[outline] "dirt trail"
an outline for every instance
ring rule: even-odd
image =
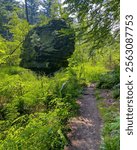
[[[101,139],[100,132],[101,125],[101,121],[98,110],[96,104],[96,100],[94,94],[94,85],[91,86],[86,88],[85,89],[83,95],[78,101],[80,108],[79,116],[75,118],[73,118],[70,122],[70,126],[72,130],[68,135],[68,137],[70,141],[70,145],[63,150],[99,150],[100,143]]]

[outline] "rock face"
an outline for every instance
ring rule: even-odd
[[[39,26],[41,27],[36,27],[31,30],[26,37],[24,42],[23,45],[21,56],[21,61],[20,65],[25,68],[27,68],[37,72],[43,72],[47,74],[53,73],[62,67],[66,67],[68,64],[67,59],[71,56],[74,51],[74,47],[75,43],[74,44],[75,38],[74,33],[70,32],[70,28],[66,23],[64,20],[51,20],[47,25]]]

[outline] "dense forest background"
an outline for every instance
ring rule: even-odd
[[[0,0],[0,150],[63,150],[64,146],[68,144],[67,134],[69,131],[67,124],[69,119],[77,114],[79,107],[76,102],[76,100],[82,93],[84,87],[92,83],[96,83],[96,92],[95,94],[98,100],[97,102],[104,124],[102,130],[102,139],[101,150],[119,150],[119,75],[120,77],[119,70],[120,55],[119,48],[119,20],[120,14],[119,10],[120,0],[67,0],[63,1],[59,0],[26,0],[22,1],[10,0]],[[52,71],[52,74],[48,74],[30,70],[26,65],[24,69],[21,65],[22,59],[27,57],[32,55],[32,52],[24,53],[24,44],[29,33],[36,29],[49,24],[53,20],[61,20],[65,21],[70,30],[62,30],[62,33],[66,36],[75,35],[74,41],[74,51],[67,58],[67,64],[65,67],[61,64],[58,70]],[[106,107],[99,98],[99,89],[110,89],[112,95],[115,100],[114,103]],[[33,33],[31,38],[36,46],[39,43],[37,35]],[[52,55],[52,62],[55,62],[56,55]],[[59,58],[64,58],[63,53],[60,53]],[[33,47],[28,42],[27,47],[29,44],[28,50]],[[59,26],[55,23],[55,27]],[[57,31],[56,27],[53,31]]]

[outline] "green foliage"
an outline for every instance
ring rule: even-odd
[[[114,45],[109,46],[99,49],[96,51],[96,50],[92,52],[92,59],[95,65],[96,63],[96,65],[103,64],[101,65],[108,69],[111,70],[115,69],[119,64],[120,62],[120,44],[116,42],[117,43],[112,44]]]
[[[113,100],[113,102],[108,103],[107,101],[112,98],[111,96],[105,97],[106,96],[102,97],[101,94],[102,93],[99,89],[97,92],[96,90],[96,97],[98,98],[98,102],[97,103],[101,116],[103,123],[102,132],[101,130],[102,136],[102,142],[100,148],[102,150],[111,150],[109,149],[115,150],[119,150],[120,148],[120,124],[119,107],[119,101],[115,100]],[[105,95],[104,93],[103,95]]]
[[[98,101],[98,107],[100,111],[102,119],[103,119],[102,138],[102,143],[100,149],[103,150],[116,150],[120,149],[120,126],[119,107],[119,101],[115,99],[119,99],[120,95],[120,70],[119,66],[114,65],[115,67],[113,70],[109,71],[105,72],[107,73],[100,74],[97,82],[97,86],[98,88],[95,94]],[[100,89],[111,89],[111,94],[109,94],[113,96],[103,97],[102,97],[100,93]],[[109,98],[111,101],[114,97],[115,100],[109,102]],[[106,93],[102,94],[105,95],[105,94]],[[107,95],[109,95],[108,93]]]
[[[119,66],[119,42],[119,28],[115,29],[119,22],[119,0],[113,1],[92,1],[88,0],[78,1],[67,0],[67,8],[63,8],[61,4],[56,0],[41,1],[35,0],[28,0],[28,13],[31,25],[40,22],[41,26],[34,27],[34,29],[30,30],[31,26],[24,19],[24,6],[12,0],[0,0],[0,34],[3,36],[0,36],[0,150],[63,150],[68,141],[66,136],[68,131],[67,125],[68,121],[71,117],[75,116],[79,107],[76,103],[76,99],[81,93],[83,86],[96,82],[99,88],[111,88],[114,97],[118,99],[119,98]],[[103,103],[103,100],[98,91],[94,94],[98,97],[99,107],[104,123],[102,131],[102,150],[115,150],[119,149],[119,123],[118,100],[117,100],[109,107]],[[32,68],[36,71],[42,71],[46,68],[48,73],[53,72],[64,66],[68,66],[68,68],[60,70],[50,77],[38,75],[29,70],[19,67],[20,59],[22,64],[26,68]],[[71,30],[67,23],[72,26],[75,30]],[[60,19],[59,18],[65,18],[66,22]],[[75,31],[76,37],[74,41],[74,32]],[[50,21],[51,18],[57,18],[54,20]],[[41,7],[41,11],[37,9]],[[76,19],[72,19],[74,15]],[[43,24],[48,23],[47,26]]]
[[[17,11],[19,7],[18,2],[14,0],[8,0],[4,1],[6,0],[1,0],[0,3],[0,35],[5,38],[7,39],[11,39],[11,35],[12,36],[10,32],[8,27],[6,26],[10,18],[12,12]]]
[[[113,122],[106,124],[103,129],[103,135],[104,139],[103,137],[103,142],[101,146],[101,150],[111,150],[109,149],[114,150],[119,150],[120,148],[120,119],[119,117],[115,117],[115,120],[114,118]]]
[[[0,82],[0,109],[1,107],[0,116],[0,130],[1,128],[0,140],[1,150],[10,149],[8,150],[20,149],[24,149],[28,150],[33,149],[48,149],[63,149],[67,143],[66,132],[66,124],[68,119],[73,116],[77,111],[78,107],[74,99],[80,94],[81,88],[78,80],[73,69],[68,69],[57,74],[53,77],[49,78],[45,76],[37,76],[32,72],[22,68],[18,67],[2,67],[1,69],[0,78],[2,79]]]
[[[120,99],[120,84],[119,84],[113,87],[113,93],[112,93],[114,98],[116,99]]]
[[[120,71],[118,66],[117,68],[114,68],[116,69],[112,71],[107,73],[103,74],[100,75],[100,78],[97,85],[98,88],[108,88],[108,89],[112,88],[120,83]]]
[[[25,10],[26,8],[25,13],[24,11],[26,17],[25,17],[30,24],[44,24],[48,22],[49,20],[54,19],[61,18],[62,5],[61,4],[58,0],[25,0]]]
[[[30,27],[26,20],[19,18],[18,13],[14,12],[13,12],[10,17],[9,19],[10,19],[7,26],[8,26],[8,27],[10,31],[11,34],[12,32],[12,41],[14,41],[17,42],[15,41],[21,42],[25,39],[24,38],[28,32],[30,28]]]
[[[63,118],[64,114],[62,114],[63,116],[60,116],[60,109],[53,112],[47,114],[45,113],[37,113],[27,116],[23,116],[19,118],[14,121],[13,126],[10,128],[6,138],[3,142],[1,146],[1,149],[7,149],[11,150],[18,149],[34,150],[32,149],[39,150],[37,149],[41,150],[46,149],[44,150],[55,149],[61,149],[63,150],[64,146],[66,143],[67,142],[63,132],[64,132],[64,128],[60,121],[60,117],[62,117]],[[16,125],[14,125],[15,124],[16,122]],[[22,125],[23,123],[23,127]]]
[[[17,14],[18,13],[14,12],[12,13],[11,14],[10,19],[7,26],[9,30],[12,35],[12,39],[11,40],[7,40],[0,36],[0,64],[1,66],[10,65],[8,66],[14,65],[18,65],[20,61],[19,55],[20,57],[20,51],[21,53],[20,49],[22,45],[22,41],[24,40],[24,37],[27,33],[29,29],[28,23],[24,20],[19,19]]]
[[[57,0],[45,0],[40,2],[41,5],[39,5],[43,8],[40,10],[40,14],[41,14],[45,15],[48,19],[52,19],[59,18],[60,17],[61,9],[60,11],[61,7],[61,3]]]
[[[67,58],[71,56],[74,50],[74,33],[67,35],[63,33],[62,34],[62,30],[72,30],[68,26],[64,20],[52,20],[46,25],[44,25],[40,27],[36,27],[30,31],[26,37],[24,42],[23,45],[23,49],[21,55],[22,60],[21,62],[21,66],[34,70],[34,71],[43,72],[48,73],[46,74],[52,73],[56,71],[62,67],[66,67],[68,63],[67,60]]]
[[[120,1],[118,0],[113,1],[113,0],[106,1],[100,0],[101,1],[89,0],[85,0],[81,1],[75,0],[67,0],[63,3],[67,4],[67,6],[66,8],[70,15],[77,17],[78,23],[76,28],[79,34],[78,35],[81,40],[82,38],[82,42],[88,43],[90,47],[90,51],[93,52],[93,51],[98,49],[99,48],[105,47],[111,45],[117,41],[118,40],[119,42],[119,28],[116,26],[119,24],[120,6]],[[112,31],[113,29],[113,33]]]

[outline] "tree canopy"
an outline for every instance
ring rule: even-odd
[[[93,49],[97,49],[103,46],[109,45],[113,44],[114,41],[118,41],[119,43],[119,23],[120,5],[120,1],[118,0],[112,1],[114,0],[107,0],[109,1],[101,0],[81,0],[83,1],[77,0],[67,0],[63,3],[67,4],[66,9],[68,11],[69,15],[74,16],[74,18],[77,18],[77,21],[78,25],[77,30],[80,31],[78,35],[81,37],[83,37],[84,42],[89,42],[91,46],[90,45],[91,52]]]

